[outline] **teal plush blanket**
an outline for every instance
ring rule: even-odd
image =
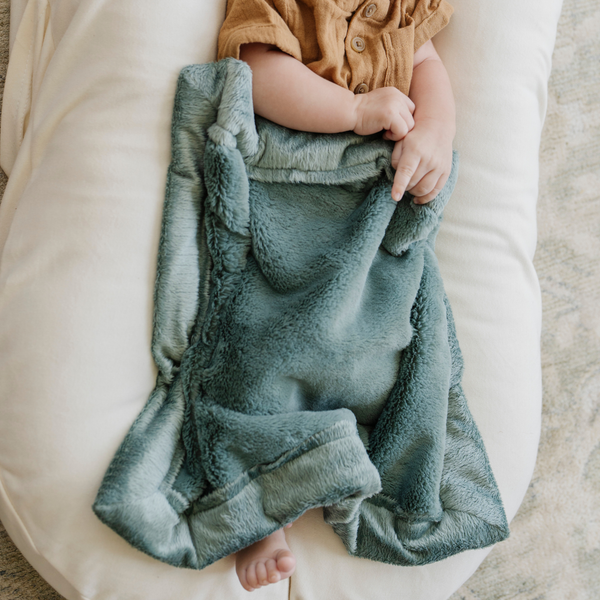
[[[152,352],[158,368],[156,387],[111,462],[94,503],[95,515],[135,547],[171,565],[200,569],[274,532],[314,507],[323,507],[323,515],[351,555],[398,565],[421,565],[505,539],[509,528],[486,451],[461,389],[462,359],[434,251],[434,242],[443,210],[457,179],[457,154],[448,184],[431,203],[418,207],[407,193],[399,204],[391,199],[391,143],[376,136],[310,134],[287,129],[253,115],[250,68],[240,61],[226,59],[217,63],[187,67],[180,74],[173,115],[172,149],[158,261]]]

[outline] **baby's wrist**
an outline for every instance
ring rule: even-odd
[[[415,128],[420,128],[425,127],[433,129],[438,136],[446,138],[452,141],[456,134],[456,125],[454,120],[442,118],[415,114]]]
[[[359,127],[361,120],[362,107],[364,98],[364,94],[353,94],[352,92],[352,98],[349,98],[350,102],[348,115],[349,119],[349,131],[356,131]]]

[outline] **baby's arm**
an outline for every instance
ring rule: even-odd
[[[253,104],[256,113],[281,125],[302,131],[328,133],[354,131],[362,136],[388,129],[394,140],[402,139],[414,126],[412,114],[415,108],[413,102],[396,88],[389,87],[377,89],[365,94],[356,94],[319,76],[298,60],[266,44],[255,43],[240,46],[240,58],[249,64],[253,73]]]
[[[448,179],[452,160],[452,143],[455,133],[455,113],[453,96],[448,75],[430,39],[415,53],[413,73],[409,98],[393,87],[385,87],[357,95],[317,75],[301,62],[271,46],[259,43],[243,45],[240,50],[240,58],[250,64],[253,72],[253,100],[256,113],[284,126],[303,131],[334,133],[351,130],[363,136],[385,130],[384,138],[397,142],[392,157],[392,164],[397,170],[392,190],[393,199],[399,200],[407,188],[415,197],[415,202],[423,204],[434,198]]]
[[[415,126],[405,137],[396,143],[392,157],[392,164],[397,170],[391,194],[399,200],[406,188],[415,198],[415,202],[419,204],[427,203],[437,195],[446,182],[450,173],[452,161],[452,144],[455,133],[455,106],[450,81],[444,66],[432,43],[430,39],[415,52],[413,73],[409,95],[416,105],[414,113]],[[387,139],[398,140],[390,132],[383,135]]]

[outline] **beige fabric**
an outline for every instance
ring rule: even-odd
[[[218,58],[230,57],[238,58],[241,44],[257,42],[273,45],[302,62],[319,75],[341,86],[358,93],[385,86],[395,86],[408,95],[412,73],[414,52],[448,24],[453,8],[446,0],[324,0],[300,3],[295,0],[228,0],[227,15],[219,35]]]
[[[593,6],[581,0],[565,0],[553,62],[548,111],[541,146],[540,198],[538,203],[539,239],[535,262],[542,286],[544,321],[542,340],[542,360],[545,378],[543,428],[540,453],[530,489],[511,525],[513,536],[496,547],[452,600],[537,600],[593,599],[600,587],[597,552],[600,539],[599,517],[600,472],[599,459],[600,419],[594,417],[600,397],[600,374],[596,363],[600,353],[600,312],[596,311],[600,298],[600,141],[600,2]],[[0,527],[1,600],[56,600],[60,599],[28,563]],[[0,46],[8,48],[8,26],[3,37],[0,30]],[[330,599],[336,599],[335,590],[328,590]],[[0,0],[0,7],[8,6],[8,0]],[[0,195],[4,178],[0,172]],[[579,510],[571,510],[575,502]]]
[[[217,32],[225,12],[224,1],[184,0],[179,3],[148,3],[142,0],[79,0],[70,18],[66,0],[48,0],[54,49],[33,99],[13,83],[4,90],[10,116],[29,111],[30,118],[21,143],[1,158],[14,166],[0,210],[0,232],[4,246],[0,268],[0,519],[28,560],[69,600],[138,600],[241,598],[248,596],[237,583],[230,557],[200,572],[174,569],[136,551],[96,519],[89,507],[108,463],[154,386],[156,373],[149,350],[155,265],[166,174],[170,156],[170,125],[175,81],[182,66],[215,58]],[[537,447],[541,393],[539,377],[539,290],[532,262],[536,236],[537,154],[559,1],[456,1],[458,16],[436,37],[436,46],[448,69],[456,93],[459,128],[456,143],[461,155],[460,181],[444,219],[436,247],[465,357],[465,390],[485,442],[510,517],[514,515],[529,484]],[[351,557],[317,511],[306,512],[288,533],[299,567],[291,579],[253,593],[256,599],[321,600],[328,597],[427,600],[444,600],[476,569],[488,550],[465,553],[433,565],[408,570]],[[34,49],[40,45],[19,32],[37,33],[30,20],[41,12],[30,11],[20,25],[15,44]],[[8,70],[22,71],[27,53],[15,53]],[[6,126],[16,133],[20,124],[7,117]]]

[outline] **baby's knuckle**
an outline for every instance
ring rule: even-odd
[[[398,165],[397,170],[401,175],[406,175],[409,179],[413,174],[413,169],[407,165],[403,164],[399,164],[401,165]]]
[[[398,112],[396,106],[392,103],[387,103],[385,109],[385,113],[387,118],[391,120],[395,118],[397,118]]]
[[[407,144],[410,148],[411,152],[419,156],[423,161],[423,146],[418,137],[418,135],[416,136],[413,135],[407,138]]]

